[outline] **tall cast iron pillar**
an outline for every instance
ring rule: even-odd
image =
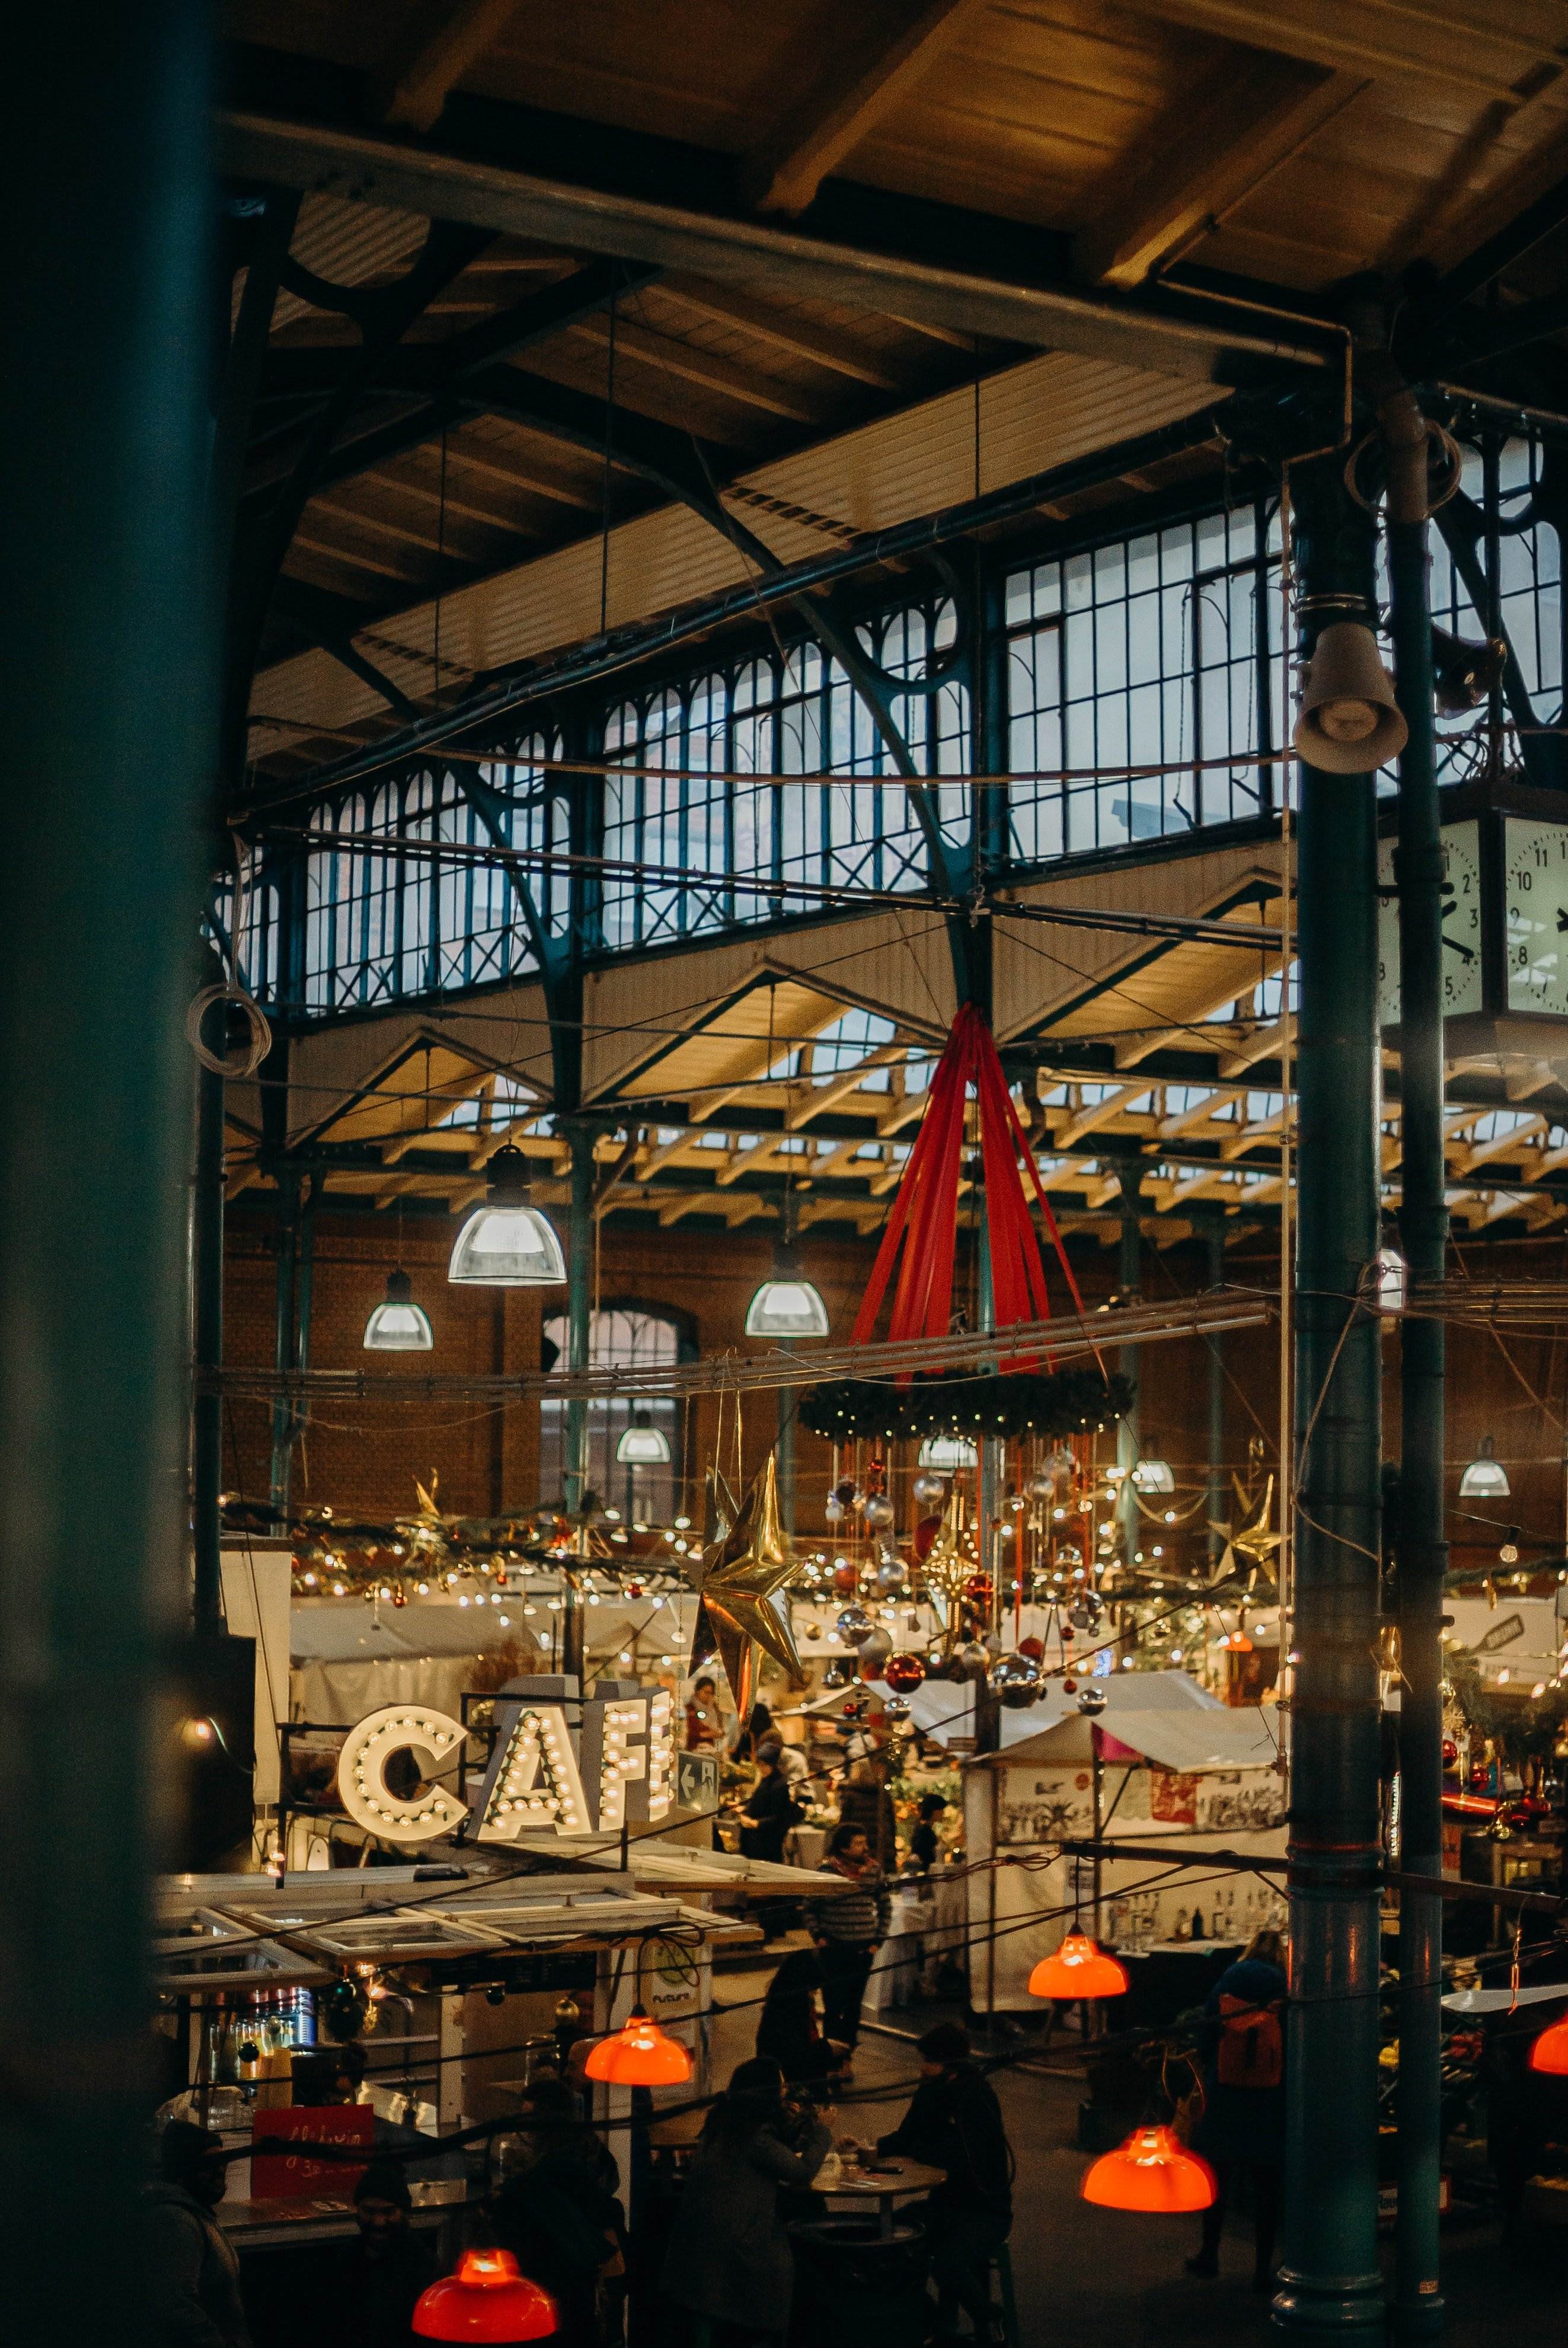
[[[1129,1157],[1122,1162],[1118,1290],[1124,1303],[1137,1299],[1142,1282],[1142,1241],[1140,1210],[1141,1169],[1137,1160]],[[1140,1540],[1140,1518],[1133,1470],[1140,1457],[1141,1436],[1137,1399],[1117,1426],[1117,1459],[1122,1473],[1116,1500],[1126,1560],[1130,1565]],[[1136,1382],[1141,1365],[1136,1346],[1120,1348],[1117,1365],[1121,1374]]]
[[[197,1632],[220,1633],[222,1623],[220,1493],[222,1482],[222,1400],[212,1383],[221,1366],[223,1311],[225,1079],[221,1075],[202,1066],[197,1072],[190,1253],[192,1364],[198,1378],[191,1410],[191,1504],[193,1554],[193,1616]],[[214,1053],[222,1054],[225,1042],[225,1006],[220,1002],[209,1007],[203,1025],[204,1039]]]
[[[1379,1934],[1379,1709],[1376,1649],[1379,1597],[1380,1442],[1378,1322],[1359,1299],[1379,1241],[1378,1068],[1376,989],[1377,873],[1374,786],[1369,773],[1333,774],[1302,766],[1297,907],[1300,967],[1296,1383],[1297,1457],[1292,1784],[1288,1887],[1291,1947],[1284,2254],[1273,2321],[1286,2333],[1361,2340],[1384,2327],[1377,2240],[1376,2110]],[[1372,521],[1345,496],[1337,456],[1301,467],[1293,477],[1304,652],[1329,622],[1373,618]]]
[[[1441,853],[1438,808],[1429,582],[1427,429],[1414,396],[1399,386],[1378,405],[1388,457],[1388,543],[1396,690],[1409,735],[1399,762],[1399,833],[1395,861],[1399,916],[1402,1245],[1411,1282],[1438,1282],[1444,1275],[1447,1233],[1443,1118]],[[1447,1562],[1444,1521],[1445,1333],[1440,1319],[1411,1317],[1400,1323],[1401,1447],[1397,1565],[1402,1678],[1400,1723],[1400,1864],[1406,1870],[1435,1877],[1441,1873],[1442,1601]],[[1399,2034],[1395,2328],[1405,2342],[1431,2340],[1442,2331],[1438,2215],[1440,2140],[1441,1900],[1405,1889],[1399,1896]]]
[[[14,361],[0,372],[0,445],[5,451],[0,686],[8,767],[0,802],[0,1794],[7,1826],[0,1890],[0,2037],[7,2075],[0,2105],[0,2189],[8,2230],[6,2303],[24,2335],[143,2343],[141,2293],[125,2287],[139,2260],[146,2115],[154,2101],[145,1936],[158,1805],[170,1778],[166,1656],[185,1626],[186,1191],[192,1087],[183,1013],[196,985],[202,790],[214,761],[205,509],[204,361],[209,345],[207,11],[191,0],[147,0],[145,6],[44,10],[29,24],[25,96],[7,123],[7,219],[0,284]],[[91,2209],[92,2255],[82,2256],[83,2210]]]
[[[579,1374],[589,1366],[593,1284],[595,1147],[600,1128],[592,1120],[575,1118],[564,1122],[570,1148],[568,1272],[568,1369]],[[584,1396],[569,1397],[566,1418],[565,1496],[569,1511],[579,1510],[589,1488],[589,1403]],[[563,1593],[560,1669],[581,1678],[584,1668],[584,1623],[579,1597],[569,1581]]]

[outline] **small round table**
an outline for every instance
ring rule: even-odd
[[[858,2209],[874,2200],[876,2208],[879,2239],[891,2242],[895,2234],[895,2210],[898,2201],[927,2195],[945,2181],[946,2171],[898,2156],[878,2156],[874,2169],[846,2170],[836,2186],[823,2192],[822,2199],[830,2209],[847,2203]]]

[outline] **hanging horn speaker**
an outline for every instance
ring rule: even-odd
[[[1502,676],[1508,646],[1501,639],[1466,640],[1433,624],[1431,633],[1435,705],[1440,715],[1458,715],[1481,705]]]
[[[1401,750],[1408,737],[1408,726],[1398,708],[1392,678],[1381,661],[1371,629],[1359,622],[1337,622],[1323,629],[1312,656],[1293,744],[1306,763],[1330,773],[1371,772]]]

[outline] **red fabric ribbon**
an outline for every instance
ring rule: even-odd
[[[919,1130],[910,1154],[854,1330],[855,1344],[870,1342],[902,1247],[888,1329],[889,1341],[947,1334],[951,1322],[961,1148],[968,1089],[976,1094],[986,1200],[995,1326],[1050,1317],[1045,1274],[1020,1166],[1020,1157],[1078,1313],[1083,1303],[1028,1140],[1009,1095],[989,1024],[978,1005],[961,1005],[933,1076]],[[1009,1366],[1020,1370],[1033,1365],[1020,1360]]]

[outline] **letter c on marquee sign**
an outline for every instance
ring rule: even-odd
[[[340,1753],[337,1774],[339,1794],[348,1816],[376,1837],[395,1843],[418,1844],[455,1828],[469,1816],[466,1807],[436,1786],[427,1783],[411,1797],[398,1797],[386,1787],[385,1769],[395,1753],[413,1752],[426,1780],[460,1747],[466,1733],[461,1722],[432,1707],[403,1704],[384,1707],[364,1717],[351,1731]]]

